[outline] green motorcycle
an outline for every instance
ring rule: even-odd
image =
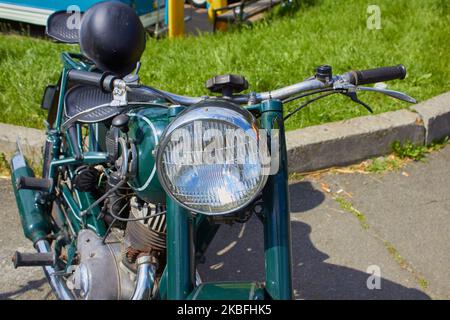
[[[271,92],[239,94],[249,87],[244,77],[236,75],[220,75],[208,80],[206,86],[215,96],[191,97],[183,96],[139,84],[139,59],[145,47],[145,31],[134,11],[119,2],[102,2],[92,7],[82,15],[79,26],[73,29],[72,16],[64,12],[56,12],[48,19],[47,34],[62,42],[80,44],[82,54],[62,53],[63,68],[58,84],[46,88],[42,103],[48,114],[42,178],[36,178],[19,147],[11,162],[13,187],[24,233],[37,249],[35,253],[16,253],[13,259],[15,267],[42,266],[55,295],[60,299],[234,299],[293,299],[288,188],[288,169],[284,125],[286,119],[312,102],[336,93],[345,95],[370,110],[357,96],[357,91],[375,91],[412,103],[414,99],[399,92],[360,85],[404,78],[407,72],[402,65],[334,75],[330,66],[318,66],[315,75],[304,81]],[[202,282],[197,268],[220,226],[225,223],[244,223],[255,214],[264,226],[265,282]],[[283,114],[283,103],[309,96],[315,96],[288,114]]]

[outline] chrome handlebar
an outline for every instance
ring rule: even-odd
[[[271,91],[256,93],[252,93],[241,95],[236,95],[229,98],[231,101],[241,105],[246,104],[255,104],[270,99],[274,99],[283,100],[298,94],[310,91],[329,88],[333,90],[345,92],[368,91],[381,93],[406,102],[413,103],[417,102],[415,99],[401,92],[373,87],[363,87],[354,85],[350,83],[349,73],[335,76],[331,81],[323,81],[313,78],[288,86]],[[176,104],[185,105],[191,105],[212,97],[207,96],[197,97],[184,96],[161,90],[157,90],[161,95],[166,96],[168,100]],[[139,86],[139,92],[143,93],[155,94],[155,89],[143,86]]]
[[[316,79],[311,79],[309,80],[303,81],[289,86],[274,90],[260,93],[252,93],[241,95],[236,95],[231,97],[230,100],[238,104],[257,103],[270,99],[277,99],[282,100],[299,93],[323,88],[332,87],[332,82],[326,83]],[[169,100],[181,105],[191,105],[212,97],[207,96],[197,97],[185,96],[176,94],[166,91],[142,86],[138,86],[136,92],[143,94],[145,93],[155,95],[155,93],[159,93],[167,97]]]

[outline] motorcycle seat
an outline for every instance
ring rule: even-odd
[[[106,93],[98,88],[92,86],[76,85],[68,90],[65,97],[64,104],[65,104],[64,111],[64,117],[68,120],[76,116],[77,117],[76,121],[83,123],[94,123],[104,121],[113,117],[123,111],[123,107],[110,106],[110,102],[114,99],[111,93]],[[128,102],[142,102],[149,101],[149,96],[145,97],[137,94],[128,93]]]

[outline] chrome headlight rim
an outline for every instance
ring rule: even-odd
[[[239,205],[227,210],[222,210],[215,212],[202,210],[189,205],[180,200],[173,194],[173,190],[168,186],[173,184],[167,177],[164,171],[164,166],[162,163],[162,159],[165,148],[170,141],[171,135],[175,130],[196,121],[221,121],[228,124],[237,125],[234,120],[241,121],[245,121],[249,127],[256,126],[256,119],[250,112],[239,106],[229,101],[217,99],[205,100],[195,105],[188,107],[177,116],[166,128],[162,134],[161,138],[156,150],[156,160],[158,177],[161,185],[170,198],[177,204],[191,212],[211,216],[221,216],[228,215],[239,212],[247,207],[256,199],[263,189],[266,184],[268,177],[267,175],[261,175],[261,179],[258,184],[258,188],[255,189],[250,197]],[[206,109],[209,111],[219,111],[217,112],[209,112],[199,116],[199,112],[193,112],[196,110]]]

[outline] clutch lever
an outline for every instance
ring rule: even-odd
[[[413,103],[413,104],[417,103],[417,100],[401,92],[396,91],[392,90],[378,88],[368,87],[356,87],[357,90],[364,91],[378,92],[389,96],[406,102]]]

